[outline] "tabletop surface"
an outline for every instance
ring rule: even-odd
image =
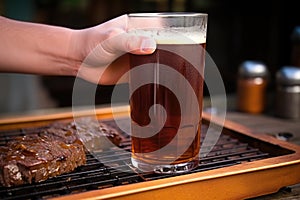
[[[269,114],[264,114],[256,115],[250,114],[234,111],[230,111],[226,113],[226,119],[236,122],[245,126],[251,129],[258,134],[267,134],[282,140],[286,139],[285,135],[289,136],[287,141],[295,144],[300,145],[300,120],[293,120],[280,118]],[[285,187],[276,193],[259,197],[253,198],[250,200],[296,200],[300,200],[300,182],[299,184]]]

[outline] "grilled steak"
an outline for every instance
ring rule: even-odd
[[[42,131],[42,132],[35,134],[30,134],[20,137],[15,138],[4,146],[0,147],[0,181],[2,185],[7,187],[29,183],[42,181],[60,174],[72,171],[79,166],[85,164],[86,160],[84,147],[81,141],[76,136],[73,129],[63,129],[60,127],[52,127]]]
[[[95,152],[104,150],[110,148],[114,146],[119,146],[120,143],[122,139],[118,131],[95,119],[91,118],[80,118],[75,120],[75,121],[72,126],[75,126],[77,130],[77,134],[78,138],[82,141],[85,147],[89,152],[93,154]]]
[[[81,120],[81,125],[79,126],[73,123],[56,123],[47,128],[39,129],[41,131],[14,138],[4,146],[0,146],[0,182],[2,186],[10,187],[28,183],[39,182],[55,176],[73,171],[77,167],[86,164],[85,142],[91,144],[94,136],[97,131],[97,138],[107,138],[116,145],[119,145],[121,139],[116,132],[107,131],[104,133],[101,127],[105,126],[108,131],[109,128],[103,124],[96,132],[96,126],[91,133],[88,128],[84,129],[85,133],[88,133],[89,137],[85,137],[83,141],[77,132],[78,126],[81,131],[78,132],[82,134],[82,127],[85,122],[89,122],[89,120]]]

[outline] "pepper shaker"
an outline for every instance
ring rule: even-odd
[[[240,111],[249,113],[253,114],[257,114],[263,112],[265,108],[266,102],[266,89],[268,80],[268,76],[269,72],[265,64],[261,62],[257,61],[244,61],[239,67],[237,85],[237,109]]]
[[[289,66],[285,66],[280,69],[276,74],[276,85],[277,83],[276,92],[276,115],[280,117],[294,119],[299,119],[300,117],[300,69],[299,67]]]

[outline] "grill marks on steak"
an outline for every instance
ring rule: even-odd
[[[92,154],[95,152],[102,151],[110,148],[114,146],[119,146],[122,140],[122,139],[118,131],[95,119],[91,118],[80,118],[75,120],[73,124],[73,125],[77,130],[77,134],[78,138],[82,141],[87,151],[88,151]]]
[[[6,187],[15,186],[23,184],[43,181],[51,177],[70,172],[79,166],[86,164],[86,156],[85,151],[90,150],[90,146],[86,149],[84,142],[94,147],[93,141],[96,137],[96,141],[108,138],[114,145],[119,145],[121,141],[121,138],[117,132],[100,122],[96,127],[95,122],[83,118],[77,126],[76,123],[58,123],[52,124],[49,128],[41,129],[39,133],[28,134],[24,136],[17,137],[10,141],[4,146],[0,146],[0,181],[1,185]],[[97,148],[101,148],[102,143],[96,142]],[[84,134],[83,140],[79,134]],[[108,148],[104,144],[103,149]],[[90,124],[92,128],[88,128]]]
[[[26,183],[39,182],[58,175],[72,171],[79,166],[85,164],[86,160],[85,151],[82,142],[76,137],[74,129],[67,130],[60,127],[50,127],[37,134],[29,134],[21,137],[17,137],[10,141],[4,146],[0,147],[0,181],[2,185],[7,187],[24,184]]]

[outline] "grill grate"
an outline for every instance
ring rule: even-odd
[[[149,181],[179,175],[162,175],[151,173],[142,173],[137,171],[130,163],[130,139],[128,135],[122,133],[125,138],[120,147],[126,150],[125,152],[115,147],[103,152],[99,152],[96,154],[87,154],[87,164],[78,168],[73,172],[55,177],[43,182],[19,186],[10,188],[0,187],[0,195],[1,199],[43,199],[65,195],[78,193],[98,189],[102,189],[116,186],[136,183],[145,181]],[[199,165],[192,173],[240,164],[241,163],[272,157],[271,153],[265,152],[258,148],[231,136],[230,134],[222,133],[217,143],[211,151],[204,157],[202,157]],[[0,132],[0,145],[5,145],[7,141],[11,140],[16,136],[21,136],[25,134],[33,134],[45,127],[36,128],[13,130]],[[203,124],[202,131],[203,138],[207,129],[207,125]],[[106,121],[107,124],[115,128],[114,121]],[[106,162],[110,162],[110,166],[115,166],[111,169],[105,165]]]

